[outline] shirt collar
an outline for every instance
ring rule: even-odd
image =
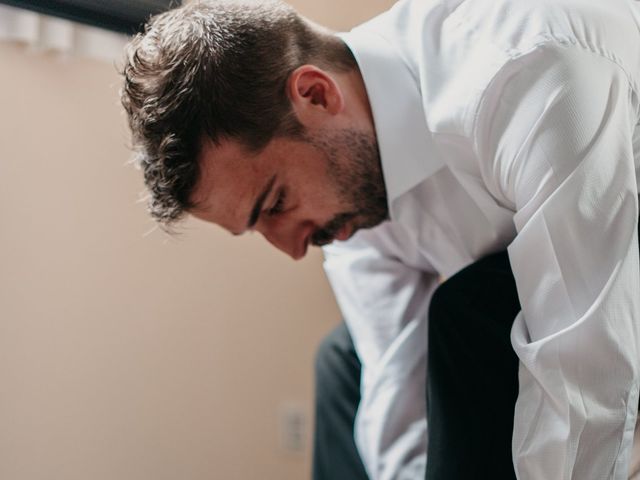
[[[384,37],[360,27],[352,31],[338,35],[352,51],[362,74],[372,110],[385,183],[390,214],[394,218],[394,202],[401,196],[441,168],[444,164],[437,152],[424,115],[419,87],[409,67],[397,53],[392,45]]]

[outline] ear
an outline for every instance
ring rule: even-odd
[[[312,123],[326,115],[336,115],[344,110],[344,95],[335,79],[327,72],[313,65],[304,65],[291,72],[288,81],[288,93],[294,110],[299,120],[304,124]]]

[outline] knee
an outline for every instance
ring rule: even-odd
[[[447,280],[436,289],[430,301],[428,316],[429,316],[429,329],[431,333],[433,330],[440,331],[447,328],[459,328],[460,326],[455,324],[461,322],[464,317],[459,314],[462,304],[468,300],[464,279],[462,279],[456,275]]]
[[[342,323],[332,330],[321,342],[316,353],[315,360],[315,370],[317,376],[322,376],[342,369],[344,363],[351,354],[355,355],[349,334],[345,324]]]
[[[497,297],[502,294],[499,290],[505,285],[502,279],[507,275],[512,278],[507,254],[506,251],[488,256],[466,267],[453,275],[440,285],[435,291],[430,304],[430,321],[435,318],[437,322],[444,317],[460,318],[459,312],[473,305],[479,305],[493,296]]]
[[[332,364],[334,363],[335,349],[335,342],[333,338],[336,328],[323,339],[318,347],[315,357],[315,370],[316,378],[324,376],[332,369]]]
[[[509,263],[507,252],[503,251],[486,257],[461,270],[441,284],[434,293],[431,300],[429,310],[429,331],[456,331],[460,335],[467,331],[470,336],[480,329],[492,325],[492,319],[511,322],[520,309],[515,282]]]
[[[346,326],[342,323],[327,335],[319,345],[315,359],[316,388],[319,394],[326,395],[333,391],[338,391],[346,387],[359,384],[360,364]]]

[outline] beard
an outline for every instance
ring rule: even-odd
[[[343,129],[341,130],[324,130],[311,137],[305,137],[306,141],[323,153],[327,161],[327,173],[340,204],[346,206],[346,210],[337,214],[327,223],[313,233],[310,240],[313,245],[320,246],[330,243],[347,224],[351,223],[351,236],[356,230],[374,227],[389,218],[386,190],[377,142],[374,134],[354,129]]]

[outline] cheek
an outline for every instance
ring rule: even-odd
[[[326,172],[315,168],[313,172],[307,172],[303,181],[295,183],[290,179],[289,204],[285,213],[290,219],[303,220],[312,220],[317,224],[323,224],[329,219],[333,218],[334,215],[344,210],[348,207],[341,200],[336,188],[327,177]]]
[[[323,190],[313,192],[309,191],[307,195],[302,195],[297,208],[293,212],[299,219],[313,219],[316,223],[324,220],[335,209],[335,205],[332,200],[332,196]]]

